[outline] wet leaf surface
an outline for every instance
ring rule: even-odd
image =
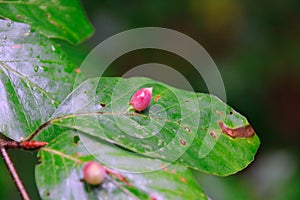
[[[225,123],[229,127],[235,128],[245,126],[249,124],[245,117],[242,116],[217,98],[208,94],[198,94],[191,92],[177,89],[156,81],[145,78],[133,78],[129,79],[115,78],[101,78],[99,79],[92,79],[85,82],[72,92],[58,108],[52,117],[51,123],[60,126],[76,129],[86,134],[102,140],[116,144],[131,151],[150,157],[170,162],[176,161],[180,162],[189,167],[209,173],[223,176],[235,173],[244,168],[253,160],[260,143],[257,135],[245,138],[233,138],[223,133],[219,126],[219,122]],[[153,86],[153,97],[160,95],[159,101],[153,101],[148,109],[141,113],[138,113],[128,109],[128,102],[133,93],[140,88]],[[100,102],[105,102],[106,107],[101,107]],[[93,152],[93,148],[86,147]]]
[[[31,29],[29,25],[4,20],[0,20],[0,112],[1,116],[0,129],[6,136],[19,141],[44,125],[44,129],[34,139],[43,142],[50,142],[39,153],[41,163],[36,167],[36,179],[41,197],[45,199],[96,199],[104,197],[110,199],[207,199],[196,183],[189,168],[193,168],[204,172],[223,176],[231,174],[243,169],[253,160],[260,143],[256,133],[253,137],[239,138],[231,138],[219,125],[221,121],[228,130],[238,130],[249,125],[247,119],[217,98],[208,94],[203,94],[180,90],[150,79],[142,78],[125,79],[121,78],[111,78],[91,79],[84,82],[74,90],[73,82],[76,76],[83,80],[77,66],[69,59],[68,48],[64,43],[58,43]],[[114,176],[108,176],[106,181],[99,187],[91,187],[81,181],[82,176],[81,169],[84,162],[93,159],[97,159],[110,169],[114,169],[128,179],[130,185]],[[129,100],[138,89],[153,86],[153,98],[149,107],[142,112],[136,112],[129,108]],[[8,2],[1,2],[2,6]]]
[[[89,37],[93,32],[93,28],[87,19],[81,7],[79,2],[76,0],[52,1],[42,0],[34,0],[28,1],[21,0],[17,1],[0,1],[0,16],[6,18],[10,19],[14,21],[23,22],[32,26],[31,31],[36,30],[40,33],[48,37],[53,38],[60,38],[75,44],[81,42],[85,39]]]
[[[0,111],[1,115],[0,126],[0,131],[6,135],[16,140],[20,140],[20,138],[24,138],[36,129],[52,115],[56,108],[72,89],[75,76],[77,75],[74,70],[76,67],[69,59],[67,55],[61,48],[59,44],[35,32],[31,32],[29,26],[24,24],[13,22],[6,20],[0,20],[0,56]],[[50,132],[56,132],[53,126],[44,136],[51,137]]]
[[[76,144],[73,143],[73,139],[80,133],[73,131],[66,131],[54,139],[46,148],[42,149],[39,153],[41,163],[36,168],[36,181],[41,197],[45,199],[78,199],[82,200],[87,199],[143,199],[147,200],[152,198],[155,199],[206,199],[204,194],[196,183],[190,170],[181,165],[171,165],[155,171],[144,173],[114,172],[119,173],[127,179],[130,185],[127,184],[110,175],[106,177],[103,183],[99,186],[91,186],[82,181],[82,168],[85,162],[94,159],[94,155],[101,154],[107,149],[110,153],[110,159],[121,164],[124,158],[133,165],[135,160],[132,160],[132,157],[127,155],[126,151],[120,151],[115,147],[108,143],[102,142],[101,147],[97,141],[89,140],[89,145],[97,145],[102,148],[96,148],[92,155],[86,150],[81,141]],[[154,159],[146,158],[150,161]]]

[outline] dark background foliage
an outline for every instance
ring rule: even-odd
[[[190,36],[201,44],[209,53],[216,63],[222,75],[226,89],[227,97],[227,103],[247,117],[261,139],[262,144],[254,162],[243,171],[235,175],[223,178],[208,176],[198,172],[194,174],[206,193],[213,199],[295,199],[300,196],[299,191],[300,182],[299,163],[299,153],[300,95],[300,12],[300,2],[296,0],[254,1],[247,0],[243,1],[231,0],[212,1],[206,0],[202,1],[192,0],[183,1],[175,0],[133,1],[129,2],[120,0],[100,1],[87,0],[82,2],[88,16],[94,26],[96,31],[93,37],[82,45],[83,55],[103,40],[119,32],[138,27],[151,26],[170,28],[181,32]],[[195,90],[206,93],[206,88],[202,81],[201,77],[195,76],[191,66],[183,60],[172,54],[157,50],[142,50],[129,53],[116,60],[106,72],[106,76],[120,76],[131,68],[144,63],[155,62],[166,64],[180,71],[191,83]],[[34,153],[10,151],[20,174],[33,199],[39,198],[34,181]],[[19,197],[7,171],[1,160],[0,193],[0,199],[15,199]]]

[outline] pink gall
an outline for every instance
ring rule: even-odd
[[[94,161],[90,161],[86,163],[83,168],[83,174],[85,182],[91,185],[98,185],[102,183],[104,179],[106,173],[105,168],[99,163]]]
[[[148,107],[151,102],[152,97],[152,93],[153,87],[148,87],[150,88],[143,88],[139,90],[135,93],[134,94],[131,99],[129,103],[134,109],[136,111],[140,112],[144,110]]]

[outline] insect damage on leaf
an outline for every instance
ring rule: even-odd
[[[219,127],[221,128],[222,132],[228,135],[233,138],[238,137],[243,138],[252,137],[254,134],[255,133],[254,130],[250,124],[248,125],[236,128],[235,129],[229,128],[222,122],[219,122]]]

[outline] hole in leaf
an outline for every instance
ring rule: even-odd
[[[79,136],[77,135],[73,137],[73,142],[74,144],[78,144],[78,143],[80,140]]]

